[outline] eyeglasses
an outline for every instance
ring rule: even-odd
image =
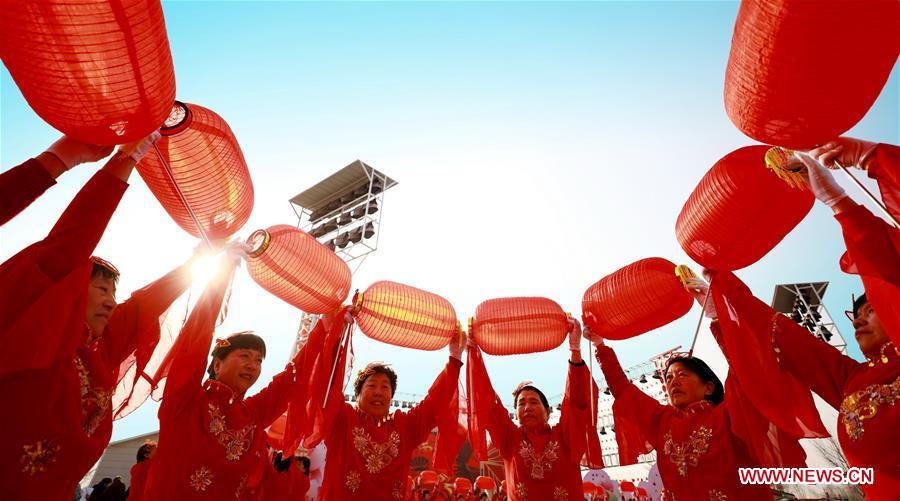
[[[845,310],[844,313],[851,323],[855,321],[856,317],[856,315],[854,311],[850,310]]]
[[[848,319],[853,322],[859,317],[868,315],[872,311],[871,307],[869,303],[864,303],[859,309],[859,314],[857,314],[851,310],[847,310],[844,312]]]

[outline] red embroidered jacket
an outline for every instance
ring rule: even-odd
[[[159,336],[159,317],[188,286],[190,274],[181,267],[134,294],[115,309],[103,334],[89,344],[85,321],[86,297],[92,264],[89,258],[128,184],[100,170],[81,190],[45,239],[28,247],[0,266],[0,344],[11,348],[0,365],[0,406],[6,410],[0,435],[0,489],[11,499],[61,499],[71,497],[75,485],[99,458],[110,439],[112,424],[112,396],[121,377],[135,362],[135,352],[151,354]]]
[[[0,174],[0,225],[5,224],[23,210],[48,189],[56,183],[53,178],[36,159],[31,159]]]
[[[324,441],[327,449],[323,484],[319,495],[320,499],[337,500],[401,500],[405,498],[411,457],[413,452],[428,436],[438,423],[437,413],[444,409],[457,387],[462,362],[451,357],[444,369],[430,388],[425,399],[409,412],[396,411],[380,420],[375,420],[347,403],[343,403]],[[329,398],[343,398],[337,392],[331,392]]]

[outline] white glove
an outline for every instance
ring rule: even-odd
[[[456,359],[462,361],[462,356],[466,346],[467,342],[467,337],[465,331],[460,329],[451,341],[449,345],[449,351],[451,357]]]
[[[146,137],[140,140],[130,143],[124,144],[119,147],[119,153],[126,157],[130,157],[134,160],[135,164],[139,163],[153,145],[161,136],[161,135],[158,129]]]
[[[582,331],[580,322],[579,321],[571,317],[568,318],[569,327],[569,331],[568,338],[570,351],[580,351],[581,347],[581,343]]]
[[[712,297],[709,297],[708,291],[709,289],[707,282],[700,278],[690,278],[685,280],[685,287],[703,309],[703,315],[712,320],[716,320],[718,316]]]
[[[848,137],[839,137],[838,139],[829,142],[817,148],[811,150],[807,153],[823,165],[829,168],[838,168],[834,161],[845,167],[856,166],[863,169],[867,168],[866,163],[868,159],[875,150],[877,143],[857,139]]]
[[[64,135],[50,146],[46,151],[60,160],[67,170],[77,165],[85,163],[98,161],[112,153],[114,146],[101,146],[84,143]]]
[[[823,166],[817,161],[807,154],[795,152],[795,156],[803,162],[807,169],[810,188],[816,198],[829,207],[833,207],[843,199],[847,197],[845,190],[836,182],[833,175]]]
[[[601,346],[605,345],[603,338],[599,335],[595,333],[587,326],[585,326],[583,332],[583,337],[587,339],[596,346]]]

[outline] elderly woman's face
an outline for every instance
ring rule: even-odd
[[[669,399],[673,406],[677,408],[683,408],[693,403],[703,400],[714,392],[715,387],[712,382],[705,382],[695,373],[679,362],[674,362],[668,368],[666,374],[666,383]]]
[[[878,355],[883,344],[889,340],[885,329],[876,313],[872,308],[870,304],[867,303],[860,307],[853,323],[855,330],[855,338],[862,352],[870,358]]]
[[[392,388],[389,378],[384,374],[376,373],[366,379],[361,388],[358,400],[358,408],[370,416],[377,419],[386,415],[389,411],[392,395]]]
[[[526,389],[519,393],[516,403],[516,411],[518,420],[521,425],[527,427],[532,427],[545,425],[549,419],[549,413],[543,404],[538,393],[532,390]]]

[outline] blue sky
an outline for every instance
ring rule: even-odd
[[[259,227],[296,222],[287,199],[359,157],[401,182],[386,195],[380,247],[353,279],[357,289],[382,278],[407,283],[448,297],[464,322],[484,298],[536,294],[554,299],[569,311],[579,311],[582,292],[593,282],[631,261],[654,255],[689,264],[674,237],[674,220],[697,181],[722,155],[753,142],[734,128],[723,111],[723,79],[738,2],[421,3],[163,2],[176,71],[178,99],[213,108],[229,122],[241,144],[255,183],[256,207],[242,237]],[[767,303],[776,283],[831,281],[825,303],[852,344],[852,329],[841,313],[861,282],[840,272],[837,263],[843,249],[838,226],[826,208],[820,205],[766,258],[737,274]],[[122,296],[185,259],[196,242],[170,221],[136,175],[97,252],[123,269]],[[269,354],[258,388],[287,361],[300,313],[258,288],[241,271],[223,333],[254,328],[269,341]],[[31,111],[4,67],[0,79],[0,168],[12,167],[44,149],[59,135]],[[0,258],[4,259],[43,236],[96,166],[82,166],[67,174],[39,201],[0,230]],[[502,397],[523,379],[533,379],[551,395],[563,391],[566,349],[541,354],[487,359],[488,368]],[[356,334],[357,361],[388,360],[399,370],[401,392],[423,393],[444,362],[446,352],[422,353],[383,345]],[[700,310],[696,306],[685,318],[640,338],[612,344],[626,366],[677,345],[689,345]],[[896,68],[878,101],[850,135],[900,144],[900,90]],[[155,405],[148,405],[116,425],[114,439],[155,429]]]

